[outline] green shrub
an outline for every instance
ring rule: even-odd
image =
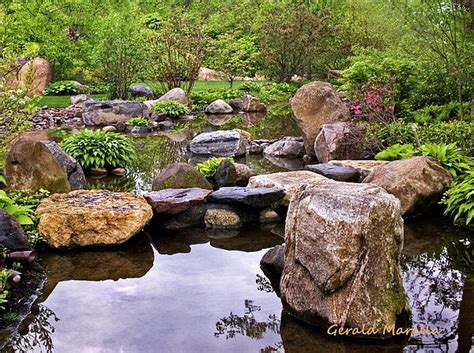
[[[444,213],[453,217],[455,222],[459,219],[465,219],[465,223],[466,225],[470,224],[474,216],[474,171],[472,170],[467,172],[464,178],[460,178],[454,181],[445,193],[441,202],[446,208]]]
[[[81,93],[83,93],[83,90],[75,86],[75,84],[71,81],[55,81],[57,82],[50,83],[43,91],[44,95],[52,95],[56,96],[63,95],[73,95]]]
[[[413,118],[416,123],[421,124],[433,123],[434,122],[439,123],[443,121],[447,121],[456,119],[460,117],[459,106],[458,102],[451,102],[445,105],[430,105],[418,110],[413,112]],[[470,107],[470,103],[463,103],[463,111],[465,115],[469,115],[468,114]]]
[[[4,190],[0,190],[0,208],[4,210],[4,211],[12,216],[22,225],[30,225],[34,223],[31,217],[31,211],[29,207],[18,205]]]
[[[242,96],[242,92],[238,90],[228,89],[217,89],[219,90],[196,91],[191,92],[191,99],[194,105],[200,108],[204,108],[207,105],[218,99],[229,100],[241,97]]]
[[[196,169],[203,175],[207,178],[211,178],[212,177],[216,174],[217,170],[217,169],[222,161],[227,160],[231,162],[231,163],[235,163],[234,162],[233,158],[227,157],[212,157],[210,158],[204,162],[197,164]]]
[[[52,128],[47,130],[48,137],[53,140],[59,143],[66,138],[72,135],[72,129],[69,127],[62,127],[58,128]]]
[[[247,93],[251,93],[260,92],[261,88],[261,85],[255,82],[244,82],[239,88],[239,90],[244,92]]]
[[[135,148],[131,141],[127,136],[115,133],[99,130],[94,131],[86,129],[69,137],[62,141],[61,146],[64,150],[78,161],[84,169],[89,169],[93,167],[102,168],[108,168],[125,167],[133,161],[136,155]]]
[[[412,144],[395,144],[378,153],[375,157],[375,159],[380,160],[387,160],[391,161],[396,160],[407,158],[414,156],[417,152]]]
[[[136,117],[129,119],[126,123],[126,125],[130,126],[139,127],[147,127],[149,123],[149,120],[145,117]]]
[[[167,100],[169,101],[161,101],[154,104],[152,108],[152,111],[157,113],[162,112],[166,113],[168,116],[173,117],[178,117],[189,113],[190,111],[189,107],[179,102],[171,100]]]

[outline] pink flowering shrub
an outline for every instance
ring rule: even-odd
[[[395,116],[395,90],[390,82],[385,84],[372,81],[369,81],[365,84],[361,85],[350,93],[348,97],[349,99],[348,106],[353,116],[357,120],[361,120],[371,122],[388,123],[394,120]]]

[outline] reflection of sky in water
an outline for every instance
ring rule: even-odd
[[[255,281],[259,268],[259,261],[265,251],[252,253],[225,251],[205,245],[193,245],[191,253],[168,256],[155,253],[154,267],[142,278],[100,282],[72,281],[60,282],[45,303],[60,319],[53,337],[55,352],[166,352],[215,351],[238,352],[257,351],[262,348],[280,341],[279,336],[271,332],[265,334],[261,340],[250,340],[240,335],[228,340],[214,337],[216,322],[232,313],[243,315],[245,311],[244,302],[249,299],[262,309],[253,313],[258,321],[265,321],[270,314],[280,313],[281,307],[279,300],[274,294],[258,291]]]

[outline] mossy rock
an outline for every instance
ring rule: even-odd
[[[212,186],[204,176],[191,165],[184,163],[176,163],[169,166],[156,177],[153,184],[153,190],[156,191],[164,189],[170,189],[191,188],[195,187],[199,188],[213,190]]]

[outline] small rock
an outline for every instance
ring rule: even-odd
[[[315,164],[313,165],[309,165],[305,166],[305,169],[316,173],[324,176],[328,178],[336,181],[351,182],[358,182],[360,178],[360,174],[358,170],[354,168],[345,166],[339,166],[331,164]]]
[[[214,181],[219,187],[232,186],[236,185],[237,181],[237,174],[236,169],[233,163],[227,160],[223,160],[219,165],[214,176]]]
[[[260,223],[276,223],[281,222],[281,218],[280,217],[274,210],[270,209],[265,209],[260,212],[260,216],[259,217]]]
[[[0,209],[0,245],[6,248],[11,251],[15,251],[32,250],[28,243],[27,238],[25,234],[21,225],[17,222],[15,218],[6,213],[3,209]]]
[[[242,223],[240,218],[238,214],[233,211],[226,209],[208,209],[205,214],[204,219],[205,224],[207,228],[222,229],[237,229],[242,227]]]
[[[111,171],[111,175],[112,174],[116,176],[123,176],[127,174],[127,170],[124,168],[115,168]]]
[[[234,112],[239,112],[243,111],[243,103],[242,99],[232,99],[229,103],[229,104],[232,108]]]
[[[264,209],[282,200],[285,194],[282,189],[268,188],[259,188],[237,187],[225,187],[213,192],[210,196],[210,202],[234,205],[238,206],[249,207],[256,209]]]
[[[82,107],[84,102],[89,101],[87,100],[92,100],[92,97],[86,94],[78,94],[80,95],[75,95],[70,98],[71,105],[75,106],[79,106]]]
[[[264,149],[264,147],[252,141],[249,146],[248,150],[249,154],[254,155],[258,155],[263,153]]]
[[[130,86],[130,95],[133,97],[145,97],[148,99],[153,99],[154,95],[154,92],[152,88],[146,85],[140,84],[134,84]]]
[[[256,175],[256,173],[248,166],[244,164],[238,163],[234,163],[235,171],[236,169],[237,179],[237,185],[240,186],[245,186],[247,185],[250,178],[251,177]]]
[[[277,245],[266,252],[262,258],[260,262],[260,267],[267,278],[269,279],[272,286],[278,296],[280,296],[280,281],[282,274],[284,266],[284,259],[285,245]]]
[[[126,130],[126,134],[127,133],[134,135],[143,135],[149,133],[150,129],[148,127],[142,126],[127,126]]]
[[[280,140],[272,144],[264,149],[264,154],[267,155],[277,157],[302,157],[305,152],[304,147],[304,143],[292,137],[285,137]]]
[[[162,101],[176,101],[188,106],[191,106],[192,102],[191,101],[184,90],[181,88],[174,88],[169,91],[156,100],[149,100],[144,102],[144,103],[148,108],[149,109],[156,103]]]
[[[158,122],[158,129],[161,131],[168,131],[173,129],[174,125],[172,121],[168,119],[163,121]]]
[[[233,112],[233,108],[227,103],[223,100],[220,99],[213,102],[206,107],[205,112],[207,114],[229,114]]]
[[[242,101],[243,107],[243,111],[248,112],[266,112],[267,108],[266,108],[265,104],[261,103],[258,99],[250,95],[245,95],[243,98],[243,103]]]
[[[144,196],[147,201],[152,207],[157,214],[177,214],[185,211],[191,207],[205,203],[211,191],[209,190],[197,188],[189,188],[187,189],[166,189],[145,194]]]
[[[103,176],[108,174],[108,172],[106,168],[91,167],[90,170],[91,175],[96,176]]]
[[[114,126],[108,125],[110,126],[106,126],[102,128],[103,131],[110,132],[117,132],[117,128]]]
[[[361,182],[369,175],[371,171],[380,166],[387,165],[389,161],[365,160],[332,160],[328,164],[339,166],[350,167],[355,169],[359,172],[361,176],[358,182]]]

